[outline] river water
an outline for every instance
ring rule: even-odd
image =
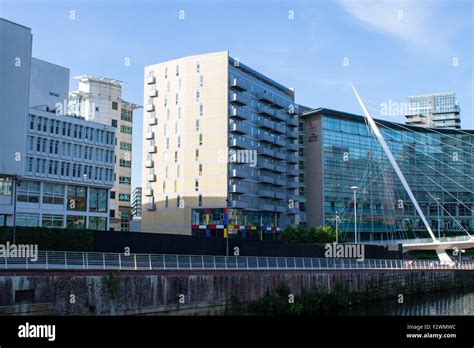
[[[446,316],[469,315],[474,315],[474,287],[469,287],[465,288],[454,288],[449,290],[406,296],[405,295],[402,304],[398,303],[398,298],[388,299],[381,301],[352,306],[348,311],[347,309],[339,315],[376,315],[399,316]]]

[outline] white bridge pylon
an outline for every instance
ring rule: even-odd
[[[424,224],[431,237],[432,241],[431,243],[422,243],[426,246],[434,244],[438,246],[434,248],[436,251],[441,263],[453,264],[453,262],[445,250],[438,247],[442,245],[436,238],[431,228],[409,185],[405,178],[405,177],[378,127],[376,123],[368,111],[365,105],[361,99],[353,84],[351,86],[367,120],[372,130],[389,160],[391,165],[395,171],[403,186]]]

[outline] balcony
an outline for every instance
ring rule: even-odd
[[[232,165],[230,166],[229,167],[229,177],[236,178],[247,178],[250,176],[250,172],[248,169],[241,165]]]
[[[145,196],[153,196],[153,189],[149,188],[144,190]]]
[[[245,91],[249,89],[249,85],[245,80],[235,78],[230,80],[229,85],[232,88],[241,91]]]
[[[156,203],[147,203],[146,205],[146,209],[149,211],[154,211],[156,207],[155,204]]]
[[[282,199],[280,200],[286,199],[286,193],[277,191],[276,193],[275,191],[275,198],[278,199]]]
[[[298,214],[299,213],[299,209],[297,208],[288,208],[287,206],[286,211],[286,213],[290,215]]]
[[[257,136],[257,137],[260,141],[267,142],[273,144],[274,142],[274,136],[266,133],[259,133]]]
[[[275,110],[268,106],[264,105],[258,105],[257,107],[257,111],[261,114],[266,115],[270,117],[274,117],[275,111]]]
[[[266,160],[260,159],[262,160],[257,161],[257,167],[261,169],[274,170],[274,164]]]
[[[146,106],[146,110],[147,112],[151,112],[155,111],[155,107],[154,104],[147,104]]]
[[[263,211],[268,211],[273,212],[274,210],[274,205],[266,203],[261,203],[259,204],[258,205],[258,210]]]
[[[229,117],[236,117],[242,119],[248,120],[250,116],[250,112],[240,107],[231,107],[229,111]]]
[[[245,105],[249,104],[249,98],[240,93],[231,93],[229,99],[230,102],[239,105]]]
[[[275,127],[274,123],[269,120],[264,118],[260,118],[257,122],[258,126],[259,126],[266,129],[273,130],[275,129]]]
[[[257,153],[260,155],[268,156],[270,157],[274,157],[274,151],[272,149],[264,147],[260,147],[257,149]]]
[[[150,145],[148,148],[148,153],[156,153],[157,151],[157,146],[155,145]]]
[[[286,145],[287,150],[290,151],[298,152],[299,148],[299,145],[297,144],[293,144],[295,143],[288,142]]]
[[[149,97],[152,98],[153,98],[158,96],[158,90],[156,89],[151,89],[149,92]]]
[[[287,137],[294,139],[298,139],[298,132],[288,129],[287,128],[286,133]]]
[[[244,209],[248,208],[249,205],[248,202],[239,200],[233,200],[229,202],[229,207],[231,208]]]
[[[295,189],[299,188],[299,183],[295,181],[288,181],[287,184],[287,188],[290,189]]]
[[[147,76],[145,80],[147,84],[154,84],[156,81],[155,76]]]
[[[157,125],[158,121],[156,117],[150,117],[148,120],[148,125]]]
[[[274,128],[275,132],[277,132],[281,134],[286,134],[286,128],[284,123],[275,123],[275,127]]]
[[[154,132],[146,132],[145,134],[145,138],[148,140],[154,139]]]
[[[286,120],[287,125],[288,125],[292,126],[297,127],[299,126],[298,122],[299,121],[293,118],[289,117]]]
[[[259,175],[258,179],[260,180],[258,181],[262,183],[273,184],[275,181],[276,180],[272,177],[268,175],[262,174],[263,175]]]
[[[290,201],[296,202],[300,201],[300,197],[297,195],[289,193],[288,195],[287,193],[287,200]]]
[[[269,189],[259,189],[258,191],[258,195],[264,197],[270,198],[274,198],[274,194],[275,195],[273,191]]]
[[[252,146],[251,145],[250,141],[246,138],[242,137],[237,137],[239,138],[234,138],[229,140],[229,147],[234,147],[239,148],[248,149]]]
[[[294,155],[287,155],[286,158],[287,162],[295,164],[298,164],[299,162],[298,157]]]
[[[154,161],[152,160],[146,160],[145,163],[145,167],[148,168],[152,168],[154,165]]]
[[[156,180],[156,175],[154,174],[149,174],[147,177],[147,181],[151,182],[155,182]]]
[[[280,186],[286,186],[286,178],[276,177],[275,180],[275,185]]]
[[[248,134],[251,132],[251,128],[243,123],[231,123],[229,127],[229,130],[232,132],[240,133],[241,134]]]
[[[275,151],[275,157],[279,158],[277,159],[285,160],[286,156],[285,152],[281,151]]]
[[[274,114],[274,116],[277,120],[282,121],[286,121],[287,119],[288,118],[286,113],[281,111],[279,111],[277,110]]]
[[[229,192],[232,193],[238,193],[245,194],[250,192],[250,188],[244,183],[238,183],[229,186]]]
[[[275,99],[276,98],[268,93],[264,92],[260,92],[256,94],[257,99],[258,99],[266,103],[274,104]]]
[[[285,110],[289,108],[290,104],[291,106],[293,102],[292,101],[288,101],[284,99],[277,97],[275,97],[274,104],[280,108]]]
[[[289,167],[286,168],[286,173],[288,176],[292,176],[295,177],[299,176],[299,171],[293,168]]]
[[[287,142],[283,139],[278,137],[275,137],[274,140],[275,144],[282,147],[285,147],[286,143]]]
[[[275,169],[274,170],[281,173],[286,173],[286,166],[280,164],[276,164],[274,165]]]
[[[286,212],[287,207],[285,206],[279,205],[275,205],[275,212],[283,213],[287,213]]]

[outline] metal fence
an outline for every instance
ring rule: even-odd
[[[410,239],[387,240],[368,241],[364,241],[365,244],[401,244],[405,245],[414,244],[429,244],[434,243],[433,239],[429,238],[414,238]],[[457,242],[470,241],[473,237],[466,235],[465,236],[443,237],[439,238],[437,242]]]
[[[34,270],[295,270],[378,269],[449,269],[474,270],[474,262],[457,262],[453,265],[443,265],[436,261],[412,261],[406,260],[372,259],[363,260],[351,259],[292,257],[213,256],[209,255],[184,255],[132,254],[128,255],[116,253],[40,251],[35,259],[24,257],[0,257],[0,269],[11,270],[21,269]]]

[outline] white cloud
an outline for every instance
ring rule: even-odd
[[[418,47],[424,50],[437,51],[446,48],[448,31],[443,28],[449,28],[449,22],[448,18],[444,17],[440,19],[437,15],[439,2],[433,1],[425,1],[403,0],[396,1],[390,0],[338,0],[339,3],[345,11],[356,19],[374,30],[394,36]]]

